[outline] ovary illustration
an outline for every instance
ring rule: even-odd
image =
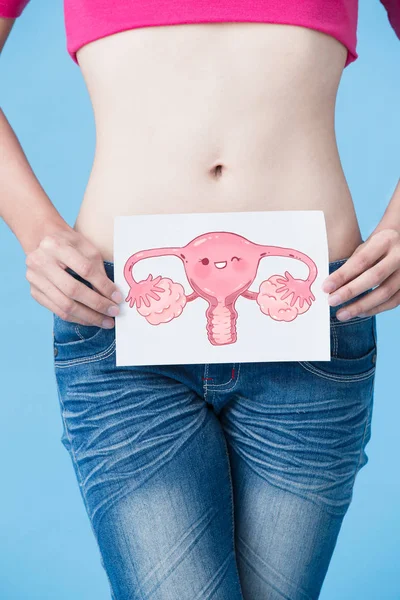
[[[310,288],[317,275],[317,267],[310,257],[294,249],[276,246],[266,246],[254,243],[242,236],[232,232],[209,232],[195,238],[183,247],[168,247],[142,250],[129,257],[124,266],[124,276],[130,288],[126,300],[131,308],[135,306],[138,312],[152,325],[167,323],[181,315],[186,305],[200,297],[207,301],[208,305],[206,312],[208,341],[217,346],[235,343],[237,339],[236,326],[238,315],[235,305],[239,296],[256,301],[262,313],[277,321],[290,322],[309,310],[315,298]],[[164,256],[174,256],[182,261],[188,281],[193,291],[188,296],[181,284],[159,275],[154,278],[151,274],[143,281],[136,281],[132,273],[134,265],[141,260]],[[294,279],[287,270],[284,276],[277,274],[262,282],[257,292],[249,289],[256,276],[260,260],[269,256],[284,257],[300,260],[307,265],[309,271],[307,279]]]

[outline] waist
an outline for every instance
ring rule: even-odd
[[[96,145],[95,158],[75,227],[96,244],[106,260],[112,260],[113,217],[117,215],[192,212],[323,209],[327,222],[331,261],[343,258],[359,243],[360,236],[350,193],[340,164],[334,130],[334,116],[336,93],[346,55],[344,47],[330,36],[306,28],[260,24],[223,24],[140,29],[104,38],[82,48],[77,55],[92,99],[96,126]]]
[[[134,167],[125,160],[123,165],[111,162],[98,163],[92,172],[74,228],[87,237],[101,252],[105,260],[113,261],[113,229],[114,217],[118,215],[252,211],[285,210],[320,210],[324,212],[327,229],[329,256],[331,262],[350,256],[362,240],[350,191],[340,165],[334,154],[324,158],[315,153],[308,152],[293,154],[292,150],[277,156],[272,166],[247,147],[247,153],[233,161],[222,154],[216,165],[207,167],[200,161],[190,158],[190,147],[185,158],[169,158],[167,154],[163,160],[152,160],[151,155]]]

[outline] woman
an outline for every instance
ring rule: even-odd
[[[319,596],[359,469],[367,463],[365,447],[370,437],[377,344],[375,315],[400,303],[400,183],[375,231],[363,242],[336,145],[334,126],[335,99],[343,68],[355,60],[356,2],[322,1],[271,7],[268,3],[238,7],[230,0],[213,3],[185,3],[183,7],[144,2],[109,4],[104,0],[75,3],[65,0],[68,51],[81,68],[92,101],[96,125],[96,155],[80,210],[73,229],[62,219],[37,181],[4,114],[1,118],[2,216],[16,235],[26,255],[26,274],[34,299],[54,313],[55,370],[64,429],[62,441],[70,455],[114,599],[313,599]],[[330,276],[324,289],[330,296],[332,361],[305,362],[115,367],[114,319],[124,298],[113,282],[113,217],[119,214],[285,210],[324,210],[328,231]],[[2,46],[27,0],[1,0],[0,29]],[[400,13],[393,5],[389,17],[398,34]]]

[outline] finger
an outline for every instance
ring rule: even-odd
[[[85,278],[91,283],[96,291],[107,298],[116,303],[116,306],[122,302],[122,294],[115,283],[109,278],[105,270],[104,264],[101,259],[98,263],[93,265],[94,273]]]
[[[64,295],[73,300],[87,306],[97,312],[105,315],[115,317],[119,312],[119,306],[111,300],[96,291],[91,289],[86,285],[78,280],[63,269],[55,262],[49,260],[45,267],[44,274],[45,278],[53,283]]]
[[[90,289],[84,284],[78,281],[57,265],[55,265],[55,274],[52,278],[52,268],[50,268],[49,278],[31,269],[27,269],[26,276],[28,281],[45,295],[61,309],[66,314],[76,317],[86,319],[89,324],[95,324],[99,326],[114,326],[114,322],[112,318],[105,319],[104,314],[94,308],[88,307],[85,295],[85,289],[94,294],[102,302],[107,302],[111,307],[111,302]],[[113,305],[113,311],[119,308],[115,305]],[[80,294],[81,285],[84,293]],[[83,302],[80,302],[79,298],[83,298]],[[105,321],[105,325],[101,324]],[[65,277],[66,283],[64,281]]]
[[[68,315],[54,302],[40,290],[34,286],[31,286],[31,290],[30,290],[32,298],[44,307],[48,309],[59,317],[64,320],[68,320],[67,317]],[[84,325],[88,325],[85,321],[76,318],[75,322]]]
[[[60,239],[54,236],[48,236],[42,240],[40,245],[47,257],[54,257],[65,266],[70,268],[83,278],[91,283],[99,293],[117,303],[122,302],[122,295],[115,284],[107,275],[101,255],[96,249],[91,250],[88,242],[82,236],[79,243],[80,245],[79,250],[63,239]],[[82,249],[86,249],[86,252],[91,252],[91,257],[84,254]]]
[[[398,293],[400,286],[400,272],[396,271],[382,284],[358,300],[337,311],[336,315],[338,319],[343,320],[368,312],[383,303],[391,300],[394,295]]]
[[[382,238],[378,236],[377,238],[372,237],[369,242],[362,245],[361,249],[357,249],[348,260],[325,280],[322,285],[323,292],[331,293],[336,290],[362,273],[373,265],[385,254],[387,249],[386,245],[382,243]]]
[[[378,314],[387,310],[392,310],[400,305],[400,290],[389,299],[389,300],[380,304],[373,309],[364,312],[359,314],[358,316],[372,316]]]
[[[396,256],[389,254],[376,264],[348,283],[339,288],[329,297],[328,301],[331,306],[337,305],[352,299],[371,288],[378,286],[390,276],[395,271],[400,268],[400,259]]]
[[[93,325],[106,328],[110,328],[114,327],[114,320],[110,318],[106,319],[100,319],[98,314],[85,307],[81,307],[77,306],[75,312],[73,313],[69,310],[69,306],[62,298],[59,304],[53,300],[53,298],[48,295],[36,286],[32,285],[31,288],[31,295],[36,301],[56,314],[62,319],[66,321],[78,323],[82,325]],[[64,308],[68,306],[68,310]]]

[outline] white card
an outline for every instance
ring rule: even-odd
[[[267,361],[301,361],[330,360],[330,320],[327,294],[321,290],[322,283],[329,274],[328,244],[323,211],[272,211],[116,216],[114,223],[114,281],[124,295],[116,321],[116,366],[258,362]]]

